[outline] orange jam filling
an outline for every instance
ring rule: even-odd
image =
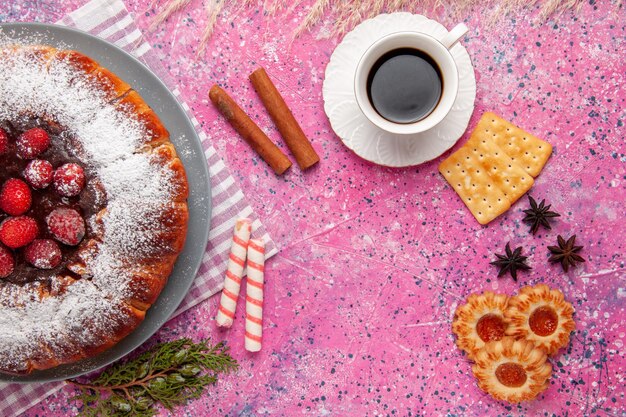
[[[509,362],[499,365],[495,372],[496,376],[500,383],[508,387],[515,388],[523,386],[527,379],[526,372],[522,366],[518,364]]]
[[[505,333],[506,328],[506,324],[500,315],[492,314],[486,314],[479,319],[476,326],[476,331],[480,338],[486,343],[490,341],[494,341],[501,340]]]
[[[529,317],[529,325],[532,331],[536,334],[543,337],[549,336],[555,332],[558,326],[558,318],[557,314],[552,307],[547,306],[543,306],[534,310]]]

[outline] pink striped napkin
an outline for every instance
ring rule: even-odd
[[[276,254],[278,249],[269,236],[224,163],[210,143],[210,139],[202,129],[186,103],[182,100],[180,92],[166,74],[159,68],[157,55],[143,38],[132,17],[121,0],[93,0],[56,23],[91,33],[111,42],[132,54],[147,65],[169,86],[184,108],[197,131],[202,143],[208,163],[211,182],[212,204],[211,228],[208,245],[198,274],[188,294],[174,315],[178,314],[196,305],[222,289],[234,223],[238,217],[247,217],[253,219],[253,235],[266,241],[266,258]],[[12,384],[0,383],[0,416],[7,417],[18,415],[64,386],[63,382],[39,384]]]

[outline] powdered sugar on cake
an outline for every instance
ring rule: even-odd
[[[128,264],[133,262],[133,257],[154,250],[156,232],[151,228],[157,221],[161,205],[170,201],[173,192],[170,185],[172,173],[166,166],[155,162],[156,158],[142,148],[148,135],[144,127],[131,113],[110,102],[102,91],[95,87],[88,77],[63,61],[56,60],[46,63],[22,53],[14,54],[3,53],[0,63],[0,120],[16,120],[27,115],[49,117],[65,128],[75,143],[67,149],[87,166],[106,191],[107,207],[101,217],[85,219],[87,223],[102,228],[103,235],[97,244],[97,249],[83,255],[87,274],[53,296],[43,291],[38,283],[15,287],[9,284],[0,284],[0,356],[0,368],[9,369],[40,353],[42,340],[48,349],[70,349],[74,346],[98,346],[98,339],[114,331],[116,321],[126,320],[125,301],[130,295]],[[51,292],[55,292],[55,284],[53,280]]]

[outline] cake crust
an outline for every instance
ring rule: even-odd
[[[16,130],[25,121],[58,130],[51,143],[71,161],[80,161],[87,174],[88,199],[99,209],[86,213],[87,235],[75,250],[65,252],[62,266],[44,275],[40,273],[29,282],[17,283],[0,278],[0,373],[25,374],[94,356],[113,346],[129,334],[143,321],[147,309],[157,300],[185,243],[189,213],[187,205],[189,190],[185,170],[165,127],[156,114],[130,85],[86,55],[70,50],[59,50],[46,45],[0,45],[0,122]]]

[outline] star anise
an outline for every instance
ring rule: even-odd
[[[499,267],[498,277],[502,276],[507,272],[509,272],[515,282],[517,280],[517,270],[529,270],[532,268],[526,264],[527,256],[521,256],[522,247],[518,247],[513,251],[511,250],[509,242],[505,247],[506,255],[494,254],[498,259],[489,263]]]
[[[545,206],[545,199],[538,204],[529,194],[528,196],[531,208],[523,211],[526,215],[523,219],[524,222],[531,224],[531,230],[532,234],[536,233],[540,225],[544,226],[547,229],[551,229],[548,219],[555,217],[559,217],[561,215],[548,209],[550,209],[551,205]]]
[[[575,243],[576,235],[571,236],[566,242],[562,236],[558,235],[557,240],[558,246],[548,246],[549,250],[552,254],[549,259],[550,262],[560,262],[564,271],[567,272],[570,266],[575,266],[577,262],[585,262],[584,258],[577,254],[584,246],[576,246]]]

